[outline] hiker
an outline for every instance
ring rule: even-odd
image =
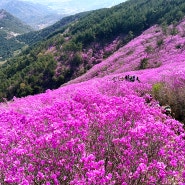
[[[126,75],[125,78],[126,81],[128,81],[129,77],[129,75]]]
[[[139,78],[137,76],[136,80],[139,82],[140,82]]]
[[[171,107],[169,105],[166,105],[162,106],[162,108],[164,112],[167,116],[170,116],[172,112],[171,111]]]
[[[139,78],[134,75],[133,76],[127,75],[125,76],[125,80],[131,82],[135,82],[137,80],[139,82],[140,82]]]
[[[130,82],[134,82],[135,80],[135,76],[130,76],[129,80]]]

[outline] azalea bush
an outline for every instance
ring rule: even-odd
[[[116,76],[121,76],[122,79],[127,75],[134,75],[139,77],[141,83],[146,82],[144,83],[152,84],[153,87],[150,93],[152,94],[154,98],[158,101],[160,105],[170,105],[173,113],[173,117],[184,123],[185,123],[185,82],[184,75],[185,77],[184,60],[185,51],[184,42],[185,42],[184,31],[185,21],[183,20],[179,23],[166,28],[167,33],[164,33],[164,29],[157,25],[156,25],[145,31],[138,37],[134,39],[105,60],[100,63],[96,65],[85,74],[69,83],[76,83],[98,77],[101,77],[109,75]],[[172,28],[179,31],[175,34],[171,34],[170,30],[173,29]],[[162,38],[162,47],[159,47],[159,40],[160,43]]]
[[[155,100],[153,105],[147,103],[145,94],[152,87],[144,83],[132,83],[124,81],[119,81],[115,82],[105,78],[79,84],[66,86],[54,91],[48,90],[46,93],[21,99],[15,98],[10,102],[1,104],[0,111],[0,184],[41,184],[45,185],[54,184],[90,184],[123,184],[127,185],[140,184],[179,184],[184,182],[185,147],[183,127],[180,123],[162,113],[161,108],[155,106]]]

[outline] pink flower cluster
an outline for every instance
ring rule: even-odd
[[[185,162],[185,135],[181,124],[162,113],[160,108],[147,104],[144,94],[148,92],[151,86],[146,83],[120,81],[114,82],[105,78],[84,82],[84,83],[65,86],[54,91],[49,90],[45,93],[20,99],[16,98],[10,102],[4,103],[0,105],[0,184],[20,184],[24,185],[35,184],[41,184],[45,185],[56,184],[86,185],[97,184],[107,185],[120,184],[128,185],[139,184],[179,184],[184,182]]]
[[[110,55],[116,51],[118,46],[120,43],[120,39],[119,37],[117,38],[110,43],[104,46],[101,45],[97,43],[93,43],[91,46],[91,48],[85,49],[83,50],[82,54],[82,58],[86,63],[87,61],[88,65],[93,66],[96,64],[100,63],[101,62]]]

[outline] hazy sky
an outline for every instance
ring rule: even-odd
[[[28,1],[32,2],[41,3],[47,4],[53,2],[57,2],[57,3],[70,1],[72,0],[21,0],[24,1]]]
[[[42,4],[47,6],[54,10],[55,10],[59,13],[62,12],[65,14],[72,14],[84,11],[86,11],[94,9],[103,8],[107,8],[113,6],[122,2],[127,1],[125,0],[21,0],[24,1],[30,1],[30,2]]]
[[[47,4],[50,3],[55,2],[59,3],[73,1],[71,0],[21,0],[23,1],[27,1],[41,3]],[[112,0],[113,3],[114,1],[120,3],[120,2],[124,2],[125,0],[120,1],[122,0]],[[109,1],[110,3],[110,0],[106,0]],[[81,1],[79,0],[78,0],[79,2]],[[105,0],[103,1],[106,2]]]

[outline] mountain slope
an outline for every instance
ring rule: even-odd
[[[108,78],[97,78],[84,83],[69,85],[53,91],[49,90],[45,93],[24,98],[15,98],[10,102],[5,102],[0,104],[0,123],[1,143],[0,147],[1,163],[0,173],[3,175],[0,178],[0,183],[27,184],[40,184],[44,181],[48,184],[107,184],[111,185],[116,184],[123,184],[127,185],[140,184],[183,184],[184,180],[185,146],[183,125],[170,117],[165,115],[154,99],[150,104],[147,99],[151,87],[150,83],[144,83],[121,81],[114,82]],[[150,76],[154,78],[158,77],[157,74]],[[146,76],[150,72],[145,71]]]
[[[0,168],[0,182],[3,184],[43,184],[69,184],[73,185],[80,184],[100,184],[109,185],[120,184],[124,185],[155,184],[177,184],[182,185],[185,181],[184,175],[185,173],[185,132],[182,124],[171,117],[166,115],[165,111],[151,95],[151,91],[157,94],[163,93],[162,85],[166,84],[170,85],[168,90],[164,94],[178,97],[179,102],[174,102],[180,106],[185,104],[184,100],[185,90],[185,62],[180,57],[184,50],[181,46],[184,42],[184,29],[180,30],[185,24],[184,20],[179,27],[179,34],[175,35],[171,38],[171,34],[164,37],[164,43],[159,50],[159,54],[164,52],[172,57],[171,61],[162,61],[165,63],[157,68],[140,70],[136,72],[130,71],[122,73],[115,69],[118,63],[115,59],[116,66],[112,65],[114,75],[106,75],[102,73],[104,77],[91,79],[91,80],[75,84],[67,85],[56,90],[48,90],[44,93],[37,95],[20,98],[15,97],[9,102],[5,100],[0,105],[0,153],[1,157]],[[159,27],[153,27],[145,32],[122,49],[134,49],[133,54],[135,61],[130,64],[126,62],[118,66],[123,70],[124,66],[130,65],[129,71],[136,62],[140,63],[140,59],[143,59],[144,49],[148,43],[155,51],[159,49],[159,46],[156,47],[156,37],[162,33]],[[132,82],[124,79],[126,74],[134,75],[138,75],[141,81]],[[139,56],[136,56],[139,48],[141,49]],[[165,47],[168,47],[169,52],[166,52]],[[121,54],[121,50],[118,54],[118,60]],[[147,52],[152,52],[152,50],[147,49]],[[24,84],[20,85],[24,88]]]
[[[43,42],[25,50],[20,56],[15,58],[2,67],[2,70],[0,71],[1,79],[0,87],[1,91],[1,97],[6,97],[10,99],[14,96],[22,96],[43,92],[49,88],[53,89],[83,74],[96,64],[100,63],[119,48],[124,45],[143,31],[148,27],[163,20],[170,23],[172,21],[180,19],[184,14],[184,6],[185,4],[183,0],[165,2],[165,8],[163,8],[164,2],[161,0],[157,2],[153,0],[149,1],[145,0],[132,0],[109,9],[103,9],[91,12],[86,16],[81,18],[77,21],[60,30],[53,34]],[[174,28],[169,35],[176,33]],[[163,23],[163,28],[167,27],[167,24]]]
[[[125,80],[125,76],[128,75],[138,77],[141,83],[149,83],[153,84],[152,95],[158,100],[161,105],[169,104],[174,112],[174,117],[179,120],[185,122],[185,98],[184,100],[185,92],[185,63],[184,59],[185,51],[185,33],[184,29],[185,25],[185,17],[180,23],[175,25],[171,25],[168,27],[160,27],[156,25],[145,31],[138,37],[134,39],[125,46],[121,48],[109,57],[99,64],[98,64],[93,67],[83,75],[73,80],[69,81],[66,85],[70,84],[83,82],[88,80],[105,77],[108,81],[110,80],[116,83]]]
[[[29,26],[24,24],[18,19],[14,17],[10,14],[4,10],[0,10],[0,38],[1,42],[0,49],[0,60],[4,60],[9,57],[12,56],[13,52],[21,48],[24,44],[19,42],[16,38],[16,36],[30,31],[33,30]]]
[[[139,36],[131,41],[126,45],[114,53],[109,57],[99,64],[96,65],[86,73],[78,78],[77,78],[69,83],[73,83],[84,81],[91,79],[95,77],[101,77],[129,71],[133,71],[133,73],[141,73],[141,70],[157,68],[155,70],[161,70],[161,66],[167,69],[171,67],[174,69],[174,65],[178,67],[176,68],[180,68],[181,64],[184,65],[184,61],[183,57],[185,53],[184,47],[185,35],[184,26],[185,28],[185,18],[180,23],[173,25],[162,27],[158,25],[155,25],[145,31]],[[169,64],[173,63],[173,65]]]
[[[31,27],[25,24],[15,17],[11,15],[11,14],[4,10],[0,10],[0,24],[1,30],[6,30],[12,32],[10,31],[17,33],[17,34],[21,34],[26,33],[34,29],[31,28]]]
[[[83,17],[89,13],[87,12],[81,13],[74,15],[62,18],[61,20],[57,22],[53,25],[41,30],[37,31],[33,31],[33,29],[29,26],[24,25],[16,18],[13,19],[13,16],[6,12],[7,16],[2,19],[0,23],[1,27],[1,34],[2,32],[1,39],[2,43],[0,51],[2,58],[0,58],[0,61],[3,61],[8,58],[11,57],[14,52],[19,49],[23,46],[28,45],[32,45],[38,42],[40,42],[47,39],[50,35],[54,34],[58,31],[59,31],[74,21],[76,21],[80,18]],[[7,40],[5,37],[12,38]],[[21,31],[21,33],[26,33],[24,34],[20,34],[19,31]],[[8,35],[3,31],[7,31]],[[2,16],[3,18],[3,14],[2,12]]]

